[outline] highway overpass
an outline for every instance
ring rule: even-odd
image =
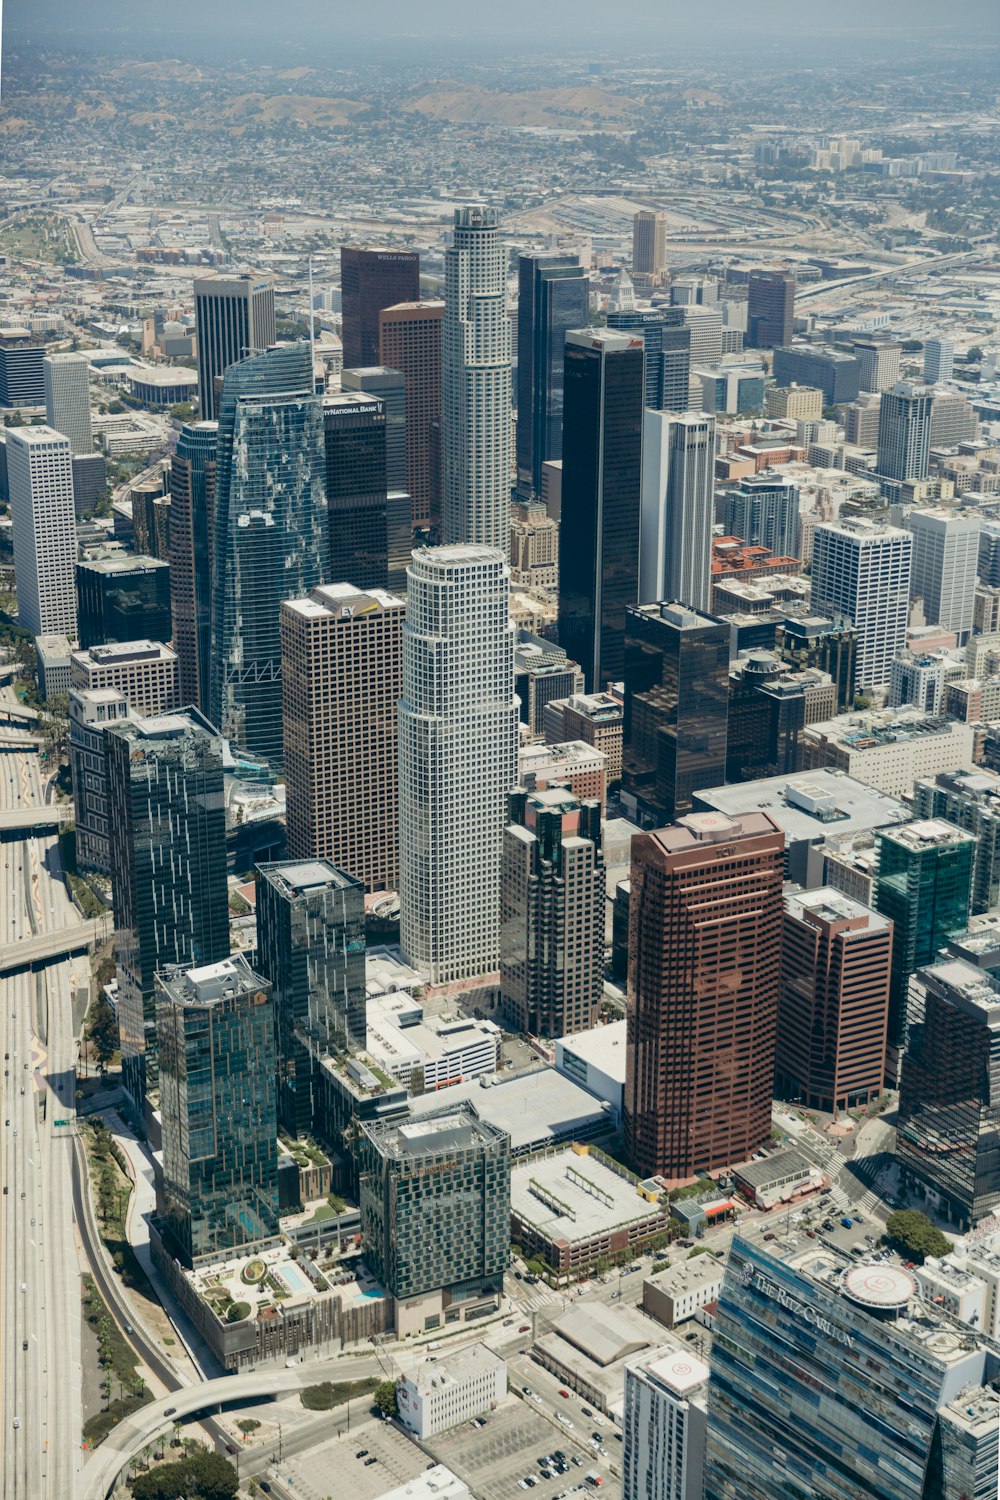
[[[95,945],[110,931],[110,912],[107,917],[81,922],[50,932],[46,932],[23,938],[14,943],[5,945],[0,952],[0,976],[24,969],[34,968],[85,950]]]
[[[0,843],[38,837],[58,832],[60,828],[73,821],[75,808],[69,803],[32,806],[0,810]]]

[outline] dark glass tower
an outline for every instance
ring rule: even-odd
[[[625,610],[638,599],[638,582],[644,378],[643,344],[640,337],[600,329],[571,332],[566,337],[559,617],[560,644],[583,669],[587,691],[603,690],[607,682],[621,679],[624,665]]]
[[[266,351],[230,368],[224,380],[221,405],[214,531],[211,715],[226,736],[278,768],[282,760],[279,606],[283,599],[299,597],[326,579],[329,547],[322,398],[313,394],[310,346],[302,342]]]
[[[229,939],[222,739],[197,710],[190,709],[156,717],[110,725],[106,732],[111,865],[117,963],[123,1084],[137,1123],[142,1124],[146,1091],[157,1086],[154,974],[168,964],[201,965],[216,962],[229,954]]]
[[[671,306],[648,309],[608,310],[608,327],[641,335],[645,352],[645,405],[652,409],[679,413],[688,410],[691,355],[691,330],[684,322],[684,308]]]
[[[170,546],[171,609],[174,634],[173,644],[179,658],[180,700],[208,710],[210,692],[212,535],[215,500],[218,422],[203,422],[183,425],[171,463],[170,478],[171,505]]]
[[[417,252],[377,248],[368,249],[352,246],[340,246],[343,326],[343,360],[345,368],[378,365],[380,359],[379,344],[379,314],[384,309],[398,303],[416,301],[419,297],[419,256]]]
[[[795,277],[786,272],[758,270],[751,272],[748,281],[748,330],[746,342],[748,347],[764,349],[787,345],[791,342],[794,329],[794,305],[796,286]]]
[[[366,1046],[364,885],[323,859],[259,865],[257,906],[258,966],[274,987],[278,1116],[282,1126],[294,1136],[313,1130],[318,1109],[314,1098],[312,1057]]]
[[[278,1237],[277,1128],[274,1075],[275,1042],[271,987],[240,954],[217,963],[189,970],[173,966],[158,974],[156,995],[163,1144],[164,1232],[169,1249],[189,1267],[208,1258],[223,1259]]]
[[[693,792],[725,782],[728,709],[729,630],[724,623],[675,604],[649,604],[627,608],[624,653],[623,797],[647,828],[666,824],[691,811]]]
[[[194,288],[198,359],[198,384],[200,415],[203,420],[215,420],[218,416],[217,381],[221,380],[227,368],[252,354],[268,348],[276,342],[276,321],[273,285],[245,276],[195,279]]]
[[[348,582],[361,589],[386,587],[388,574],[387,547],[386,417],[383,401],[357,391],[324,398],[323,409],[330,553],[329,581]]]
[[[519,289],[517,336],[517,399],[516,456],[519,491],[533,497],[541,494],[541,463],[562,457],[564,350],[566,332],[586,326],[589,320],[589,281],[584,269],[573,255],[522,255],[518,263]]]
[[[119,555],[76,564],[79,645],[84,650],[96,645],[147,639],[167,644],[171,639],[170,567],[166,562],[149,556]]]

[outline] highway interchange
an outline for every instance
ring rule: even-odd
[[[66,1500],[74,1495],[82,1468],[79,1266],[75,1246],[70,1181],[75,1085],[71,963],[65,959],[35,974],[25,969],[0,978],[0,1026],[4,1055],[3,1194],[0,1198],[0,1241],[3,1263],[0,1304],[3,1386],[3,1500]],[[22,941],[80,921],[60,876],[57,840],[50,836],[0,844],[0,948],[5,954]],[[0,810],[43,804],[44,794],[37,753],[7,748],[0,756]]]

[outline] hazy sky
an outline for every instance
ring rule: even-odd
[[[994,46],[1000,41],[1000,5],[997,0],[710,0],[702,6],[687,0],[632,0],[624,7],[607,0],[439,0],[379,0],[367,5],[353,0],[294,0],[283,6],[272,0],[63,0],[3,0],[5,34],[10,40],[30,36],[42,44],[66,38],[76,44],[109,31],[134,37],[138,49],[147,37],[160,53],[172,34],[188,42],[201,31],[214,38],[227,31],[235,54],[240,54],[242,37],[302,38],[308,32],[332,42],[338,35],[358,41],[392,35],[430,40],[436,35],[449,38],[497,36],[520,39],[560,33],[569,46],[588,37],[617,38],[622,53],[649,45],[696,42],[725,48],[737,32],[781,48],[781,37],[886,35],[895,31],[905,41],[928,29],[961,42],[977,41]]]

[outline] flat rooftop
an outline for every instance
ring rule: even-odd
[[[143,573],[169,568],[169,562],[148,555],[117,552],[106,556],[80,561],[76,566],[90,572],[108,575]]]
[[[344,889],[361,886],[361,882],[337,868],[327,859],[313,859],[262,865],[258,867],[262,876],[282,892],[292,896],[302,895],[314,890],[327,888]]]
[[[915,852],[919,852],[945,846],[966,844],[975,842],[973,835],[942,819],[928,819],[909,823],[900,828],[892,830],[890,836],[893,841]]]
[[[662,1214],[662,1208],[641,1196],[636,1183],[619,1175],[593,1154],[583,1155],[568,1147],[560,1153],[515,1164],[511,1176],[511,1213],[552,1241],[571,1243],[588,1240],[609,1230],[655,1218]]]
[[[510,1136],[512,1155],[547,1146],[582,1135],[591,1135],[605,1128],[610,1132],[614,1125],[613,1111],[594,1095],[551,1067],[543,1067],[509,1078],[500,1077],[494,1082],[475,1080],[448,1088],[449,1103],[460,1099],[471,1104],[478,1116]],[[412,1098],[408,1104],[413,1117],[441,1107],[440,1094]]]
[[[560,1042],[566,1052],[570,1052],[583,1061],[623,1084],[625,1080],[627,1022],[622,1020],[592,1028],[563,1037]]]
[[[168,645],[148,640],[137,640],[129,642],[119,642],[96,645],[88,650],[74,651],[74,658],[85,665],[90,664],[102,667],[111,667],[136,662],[177,660],[176,654]]]
[[[790,892],[785,897],[785,909],[792,915],[801,916],[809,914],[831,925],[843,921],[854,921],[860,918],[865,919],[865,926],[856,930],[865,933],[884,929],[889,926],[889,919],[829,885],[817,889]]]
[[[847,835],[864,830],[905,824],[911,814],[901,801],[835,769],[825,768],[698,790],[694,797],[695,804],[738,818],[752,811],[766,812],[784,832],[788,842],[815,839],[823,835]]]
[[[640,1361],[641,1366],[651,1378],[677,1395],[685,1395],[704,1385],[709,1377],[709,1367],[691,1353],[671,1348],[668,1352],[648,1361]]]
[[[649,836],[655,840],[667,854],[680,853],[777,832],[778,826],[767,813],[756,811],[749,811],[735,817],[713,811],[691,813],[669,827],[651,832]]]

